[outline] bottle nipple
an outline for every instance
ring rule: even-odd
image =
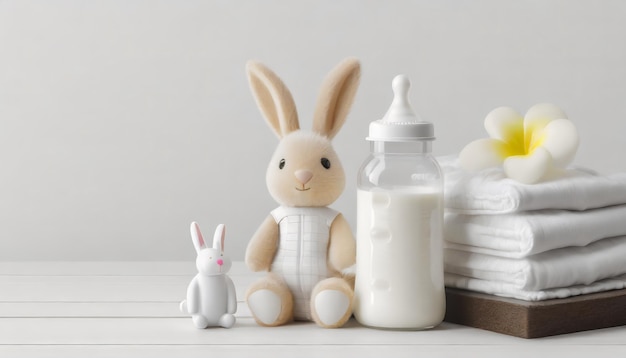
[[[424,121],[419,117],[413,109],[409,101],[408,93],[411,85],[407,75],[397,75],[392,82],[392,88],[394,95],[393,101],[382,119],[376,120],[370,123],[369,130],[369,135],[366,139],[372,141],[403,142],[414,141],[434,140],[434,128],[432,123]]]
[[[388,110],[382,120],[383,122],[390,123],[411,123],[420,122],[420,120],[411,106],[408,97],[408,93],[411,85],[410,81],[406,75],[397,75],[392,82],[392,89],[394,94],[394,98]]]

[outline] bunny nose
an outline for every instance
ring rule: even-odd
[[[303,185],[309,182],[313,176],[313,174],[311,171],[305,170],[297,170],[294,174],[298,181]]]
[[[224,262],[223,261],[222,259],[218,259],[217,262],[218,265],[221,266],[222,266]]]

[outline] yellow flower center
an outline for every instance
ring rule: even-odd
[[[523,123],[511,123],[507,128],[503,128],[503,132],[507,134],[503,139],[504,145],[498,148],[497,149],[502,157],[519,156],[524,156],[531,155],[537,148],[542,146],[545,140],[545,134],[543,130],[546,124],[540,123],[535,123],[524,128]]]

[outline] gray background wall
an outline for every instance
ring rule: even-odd
[[[487,136],[481,124],[486,114],[497,106],[510,105],[522,112],[537,102],[554,102],[564,108],[579,129],[582,140],[576,162],[606,173],[626,171],[626,106],[626,2],[617,0],[456,1],[270,0],[175,1],[135,0],[87,1],[4,1],[0,1],[0,260],[187,260],[195,256],[188,234],[189,221],[197,220],[209,236],[218,222],[227,224],[227,253],[234,259],[243,259],[246,242],[274,205],[264,186],[265,167],[277,141],[263,121],[247,87],[244,66],[248,59],[258,59],[276,70],[292,90],[305,128],[309,128],[317,90],[324,75],[344,56],[357,56],[362,62],[362,83],[348,121],[334,141],[347,171],[347,189],[335,206],[355,225],[355,174],[369,147],[364,140],[369,122],[382,116],[391,100],[390,80],[398,73],[407,73],[413,81],[411,100],[421,116],[436,123],[435,154],[457,153],[468,141]]]

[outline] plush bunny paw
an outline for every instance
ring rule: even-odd
[[[293,298],[286,284],[277,276],[271,274],[266,277],[256,282],[251,286],[246,295],[246,301],[256,322],[262,326],[278,326],[293,320]]]
[[[251,294],[248,298],[247,303],[255,318],[260,324],[268,326],[276,325],[281,311],[282,304],[279,296],[275,293],[267,289],[259,290]]]
[[[313,291],[311,303],[311,307],[313,319],[319,326],[326,328],[337,328],[342,326],[348,321],[352,314],[352,305],[353,291],[350,285],[344,280],[340,278],[329,278],[318,283]]]
[[[343,326],[350,316],[352,307],[348,296],[341,291],[333,290],[326,290],[319,293],[315,296],[314,301],[316,316],[315,322],[322,327],[331,328]]]

